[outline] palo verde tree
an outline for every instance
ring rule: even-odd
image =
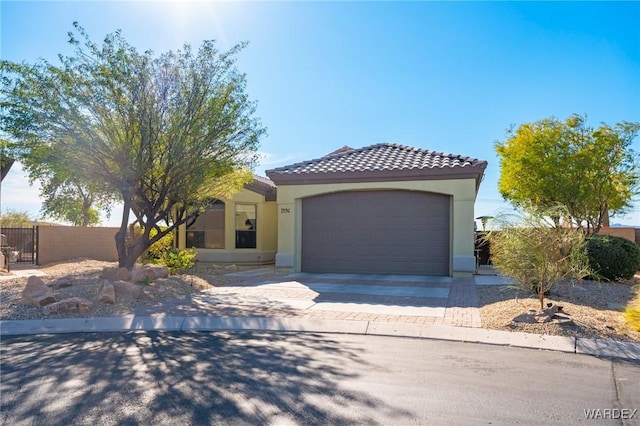
[[[518,207],[532,205],[538,208],[550,208],[558,204],[566,206],[569,218],[574,225],[585,230],[587,234],[596,234],[608,219],[608,214],[623,213],[629,208],[632,197],[637,194],[640,181],[640,171],[637,153],[632,150],[632,144],[640,128],[640,123],[622,122],[612,126],[604,124],[595,129],[585,124],[586,116],[573,115],[564,122],[552,117],[510,129],[504,142],[498,142],[495,147],[500,160],[501,170],[499,189],[503,197]]]
[[[121,199],[124,208],[120,228],[115,237],[120,266],[131,269],[137,260],[153,243],[199,214],[213,198],[221,197],[242,187],[252,175],[248,170],[256,163],[259,138],[265,131],[255,114],[255,105],[246,94],[245,76],[236,70],[235,57],[245,44],[240,44],[225,52],[218,51],[214,41],[205,41],[195,53],[188,44],[179,50],[156,55],[150,51],[140,53],[124,39],[119,31],[106,36],[101,46],[92,42],[84,30],[75,22],[75,32],[69,32],[70,43],[76,47],[73,56],[59,56],[60,64],[55,65],[43,60],[33,64],[2,62],[1,129],[30,153],[44,145],[66,161],[69,172],[88,177],[87,182],[103,185]],[[127,238],[131,212],[141,229],[141,234]]]

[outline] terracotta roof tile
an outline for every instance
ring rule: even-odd
[[[271,187],[275,188],[276,186],[274,182],[270,179],[267,177],[265,177],[254,174],[253,177],[254,179]]]
[[[317,159],[301,162],[267,171],[270,177],[281,175],[304,175],[347,172],[363,172],[412,170],[464,168],[481,165],[483,169],[487,162],[468,157],[446,153],[441,153],[423,149],[388,143],[381,143],[357,149],[352,149],[348,147],[344,147],[326,156]]]

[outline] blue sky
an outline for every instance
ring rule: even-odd
[[[243,40],[250,43],[238,56],[238,70],[247,74],[249,96],[258,102],[258,115],[269,132],[260,145],[264,158],[256,172],[295,162],[320,157],[344,145],[360,147],[385,141],[484,159],[490,162],[476,202],[476,216],[491,215],[510,206],[498,194],[499,163],[493,147],[509,126],[553,116],[563,119],[573,113],[586,113],[590,124],[640,121],[640,2],[547,2],[166,2],[40,2],[3,0],[0,4],[1,33],[0,56],[6,60],[32,62],[41,57],[55,62],[58,53],[71,53],[66,34],[77,20],[96,42],[119,28],[128,41],[142,51],[148,49],[158,52],[179,49],[185,41],[197,47],[204,39],[216,39],[222,51]],[[1,209],[29,210],[36,217],[40,208],[37,187],[30,187],[17,166],[1,185]],[[640,201],[635,200],[633,212],[611,221],[640,226]],[[106,225],[117,224],[120,215],[118,208]]]

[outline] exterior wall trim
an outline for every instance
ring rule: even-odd
[[[382,171],[348,171],[336,173],[318,174],[290,174],[278,173],[271,171],[267,171],[269,178],[277,185],[302,185],[336,183],[385,182],[394,182],[424,180],[474,179],[476,182],[476,189],[483,175],[487,163],[480,163],[476,166],[435,169],[386,170]]]

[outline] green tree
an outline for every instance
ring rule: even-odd
[[[557,226],[551,218],[564,217],[568,214],[565,208],[557,206],[547,209],[528,208],[522,217],[515,219],[508,216],[499,216],[492,221],[492,226],[498,228],[489,232],[484,238],[489,241],[491,249],[491,260],[496,269],[505,275],[512,278],[526,291],[532,291],[537,295],[540,302],[540,310],[544,309],[544,295],[557,283],[566,279],[581,279],[591,274],[585,246],[585,235],[569,227]]]
[[[17,228],[24,227],[28,227],[33,225],[32,219],[28,212],[17,211],[12,209],[6,209],[0,216],[0,226],[9,228],[13,227]]]
[[[559,204],[567,207],[568,217],[576,227],[583,228],[589,234],[597,233],[603,224],[607,224],[608,214],[623,213],[629,208],[632,197],[637,194],[640,181],[640,172],[637,154],[630,148],[640,128],[640,123],[622,122],[612,126],[604,124],[596,129],[586,125],[584,116],[573,115],[563,122],[553,117],[532,123],[523,124],[516,129],[508,130],[506,141],[496,143],[496,150],[500,159],[501,171],[499,189],[503,197],[519,207],[531,204],[540,208],[547,208]]]
[[[84,227],[98,225],[101,221],[99,211],[94,207],[95,203],[95,193],[78,182],[73,180],[61,181],[55,176],[41,183],[41,188],[40,195],[43,200],[42,211],[43,216]]]
[[[259,138],[265,131],[255,114],[255,104],[247,97],[245,77],[235,68],[235,57],[245,44],[238,45],[226,52],[218,52],[213,41],[207,41],[194,53],[188,44],[180,50],[156,55],[150,51],[140,53],[125,40],[119,31],[106,36],[101,46],[92,42],[77,22],[69,40],[76,48],[75,54],[68,57],[60,56],[61,64],[56,66],[44,60],[33,64],[2,63],[2,111],[0,115],[1,129],[30,153],[37,147],[46,146],[66,161],[70,172],[86,170],[89,181],[103,186],[118,195],[124,206],[120,229],[115,236],[120,266],[131,269],[138,258],[156,241],[199,214],[211,199],[223,197],[238,189],[252,177],[248,170],[256,163]],[[131,212],[142,230],[141,234],[127,240]],[[150,232],[155,229],[157,233],[152,238]]]
[[[118,199],[104,183],[91,180],[89,170],[70,167],[66,158],[61,157],[48,145],[40,145],[33,148],[24,159],[25,166],[28,172],[31,183],[40,180],[40,197],[43,201],[41,211],[43,216],[70,223],[76,226],[92,226],[100,223],[100,215],[98,209],[103,210],[109,215],[112,203]]]

